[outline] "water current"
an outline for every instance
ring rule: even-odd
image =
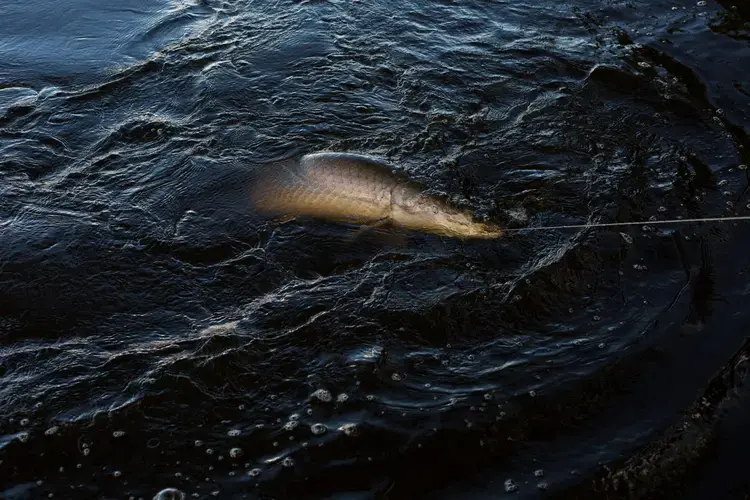
[[[0,495],[7,498],[579,498],[667,498],[747,498],[748,391],[741,387],[750,350],[743,342],[750,331],[750,221],[518,232],[498,240],[459,240],[417,233],[396,237],[380,230],[351,238],[352,227],[323,221],[270,219],[251,210],[247,187],[258,167],[316,151],[354,151],[386,159],[397,170],[486,219],[511,227],[749,215],[750,113],[750,10],[744,2],[663,0],[469,1],[123,0],[119,2],[0,1]]]

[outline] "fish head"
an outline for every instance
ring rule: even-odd
[[[504,233],[498,225],[475,220],[471,212],[453,207],[445,200],[419,193],[402,193],[403,195],[394,197],[392,208],[392,218],[394,222],[408,228],[420,231],[449,237],[465,239],[489,239],[501,237]]]

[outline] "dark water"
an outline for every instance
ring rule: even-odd
[[[750,223],[712,223],[602,229],[521,232],[502,240],[463,242],[415,233],[401,243],[375,235],[349,239],[351,228],[319,222],[263,220],[247,206],[247,185],[259,165],[319,150],[358,151],[387,159],[415,180],[492,220],[516,226],[750,215],[747,166],[750,162],[750,11],[743,2],[615,1],[235,1],[1,2],[0,36],[0,491],[7,498],[151,498],[164,488],[178,488],[189,498],[580,498],[622,497],[747,498],[748,394],[741,388],[749,349],[741,345],[750,331]]]

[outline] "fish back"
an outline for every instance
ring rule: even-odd
[[[390,216],[391,192],[402,180],[389,169],[387,163],[362,155],[339,153],[317,153],[304,156],[298,162],[290,161],[268,166],[253,185],[251,196],[255,207],[264,212],[288,215],[319,217],[340,220],[375,220]]]

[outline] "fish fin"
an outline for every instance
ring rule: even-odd
[[[359,228],[351,232],[345,239],[350,242],[354,241],[360,236],[365,233],[369,231],[374,230],[381,228],[390,222],[390,217],[384,217],[371,223],[360,226]]]
[[[403,246],[407,243],[409,239],[409,235],[407,232],[398,230],[391,230],[393,231],[382,232],[378,235],[390,246],[398,247]]]
[[[385,245],[389,247],[400,247],[405,245],[409,240],[409,232],[397,227],[391,226],[383,227],[380,225],[375,228],[369,227],[373,236],[372,241],[373,243],[377,242],[378,245]],[[365,234],[360,230],[358,234],[359,235]]]

